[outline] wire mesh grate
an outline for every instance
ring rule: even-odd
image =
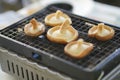
[[[2,34],[9,37],[13,39],[21,42],[36,48],[46,52],[49,54],[52,54],[67,61],[79,66],[84,67],[82,68],[87,68],[91,69],[95,67],[98,64],[104,59],[112,53],[118,48],[120,47],[120,37],[119,39],[120,33],[119,34],[120,30],[119,28],[114,28],[116,32],[114,38],[108,41],[102,42],[103,41],[99,41],[95,39],[89,38],[87,35],[88,30],[91,26],[86,25],[85,22],[87,22],[87,21],[77,16],[67,13],[72,19],[73,24],[72,24],[74,28],[78,30],[79,34],[79,38],[81,38],[86,39],[84,40],[90,42],[94,44],[94,50],[86,57],[82,59],[78,60],[72,58],[64,54],[64,46],[66,45],[56,44],[58,43],[53,43],[48,40],[47,41],[46,34],[47,33],[45,33],[37,38],[32,38],[28,37],[22,32],[18,32],[18,28],[23,28],[25,24],[27,24],[28,23],[30,19],[35,18],[39,21],[43,22],[44,24],[44,19],[47,14],[51,13],[56,11],[56,9],[52,8],[47,9],[49,10],[45,10],[40,13],[34,14],[33,16],[26,20],[22,21],[16,24],[14,28],[10,27],[12,28],[7,28],[1,31],[1,35]],[[46,32],[49,28],[50,27],[46,26],[47,28]]]

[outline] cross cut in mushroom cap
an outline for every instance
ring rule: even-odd
[[[63,24],[66,19],[68,20],[70,24],[72,23],[71,18],[66,14],[59,10],[58,10],[54,13],[52,13],[46,16],[45,19],[45,24],[51,26],[52,27],[57,26]]]
[[[27,36],[36,37],[40,35],[44,32],[45,32],[45,27],[43,23],[42,25],[42,23],[37,21],[37,20],[33,18],[34,19],[30,20],[30,23],[26,24],[24,28],[24,31]]]
[[[98,24],[96,27],[96,25],[89,29],[88,34],[89,37],[92,37],[102,41],[106,41],[107,40],[112,39],[115,33],[114,29],[108,26],[103,24],[104,23],[102,23]]]
[[[47,35],[47,37],[50,41],[58,43],[65,44],[75,40],[78,38],[78,34],[77,30],[74,29],[70,24],[68,20],[64,20],[66,21],[60,26],[56,26],[48,30]]]
[[[86,42],[82,39],[79,39],[79,40],[71,42],[66,45],[64,49],[65,53],[71,57],[78,59],[84,58],[86,56],[93,50],[93,44],[88,42]]]

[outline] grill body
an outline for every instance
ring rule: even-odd
[[[38,64],[32,61],[28,60],[24,57],[16,55],[14,52],[6,50],[6,49],[0,47],[0,61],[2,70],[7,73],[15,77],[16,77],[17,80],[73,80],[73,79],[67,76],[63,75],[62,75],[59,73],[55,71],[50,69],[47,67],[42,65],[38,65]]]
[[[32,38],[28,37],[23,33],[25,32],[20,32],[19,33],[18,28],[23,28],[32,18],[36,18],[37,20],[43,22],[44,24],[44,19],[47,14],[54,12],[60,8],[53,7],[49,7],[42,10],[41,11],[34,14],[29,17],[22,20],[0,31],[0,45],[3,47],[13,51],[17,53],[16,54],[26,57],[26,58],[48,67],[59,72],[74,78],[78,80],[96,80],[103,72],[105,76],[111,70],[119,63],[120,59],[120,48],[119,50],[120,44],[120,37],[119,39],[120,33],[120,28],[107,24],[108,25],[114,28],[116,33],[115,34],[114,38],[108,41],[103,42],[92,38],[89,38],[87,34],[88,31],[91,26],[85,23],[95,24],[93,25],[95,25],[101,22],[93,20],[90,19],[75,15],[71,13],[61,9],[61,10],[67,14],[71,17],[73,23],[72,25],[79,33],[79,38],[83,38],[86,41],[93,43],[95,47],[94,48],[94,49],[89,55],[82,59],[78,60],[72,58],[64,54],[64,46],[66,45],[63,45],[51,42],[46,38],[46,32],[42,35],[36,38]],[[51,27],[47,26],[45,27],[47,27],[46,31]],[[33,56],[37,55],[37,57],[35,57]]]
[[[109,74],[105,76],[102,80],[119,80],[120,78],[120,63],[117,67],[112,70]]]

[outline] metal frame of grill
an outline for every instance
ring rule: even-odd
[[[92,26],[85,24],[88,23],[93,24],[97,24],[101,22],[93,20],[90,19],[75,15],[67,11],[61,9],[62,11],[66,13],[71,17],[73,24],[72,24],[74,28],[78,30],[79,34],[79,38],[82,38],[89,42],[93,43],[95,47],[94,48],[94,49],[89,55],[82,59],[78,60],[72,58],[64,54],[64,45],[51,42],[46,38],[46,32],[43,35],[40,36],[36,38],[31,38],[25,35],[24,32],[18,32],[18,28],[23,28],[25,24],[26,24],[31,20],[29,19],[35,18],[39,21],[43,22],[44,24],[44,19],[47,14],[54,12],[58,9],[60,9],[61,8],[52,7],[48,7],[50,8],[46,8],[32,15],[31,16],[20,21],[0,31],[0,44],[1,46],[16,52],[16,54],[18,54],[36,62],[40,64],[42,64],[50,68],[65,74],[80,80],[88,80],[86,79],[92,80],[96,80],[100,75],[103,71],[106,74],[118,64],[120,60],[120,37],[119,39],[120,33],[120,28],[110,25],[110,26],[114,28],[116,33],[115,34],[114,38],[108,41],[103,42],[92,38],[87,37],[87,33],[88,29]],[[39,57],[34,58],[33,59],[33,55],[37,55]],[[47,27],[46,31],[48,30],[49,28],[49,26],[45,26]],[[87,74],[87,78],[86,76]]]

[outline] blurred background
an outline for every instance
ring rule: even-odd
[[[40,1],[40,0],[0,0],[0,13],[10,10],[14,10],[16,11],[26,6],[29,6],[30,4],[37,2],[37,1]],[[114,6],[120,7],[120,0],[94,0],[98,2],[105,3],[105,4],[108,4]],[[52,1],[52,0],[47,0],[47,1]],[[74,1],[77,1],[77,0],[74,0]],[[79,1],[82,1],[82,0],[79,0]],[[59,1],[59,0],[56,1]],[[70,1],[70,0],[67,1]],[[71,0],[72,1],[72,0]],[[86,1],[86,0],[85,1]]]
[[[97,20],[114,25],[118,26],[119,28],[120,24],[120,0],[0,0],[0,29],[2,29],[7,26],[14,23],[15,22],[19,21],[21,19],[31,15],[32,14],[44,8],[45,7],[52,6],[56,6],[67,10],[75,14],[86,17]]]

